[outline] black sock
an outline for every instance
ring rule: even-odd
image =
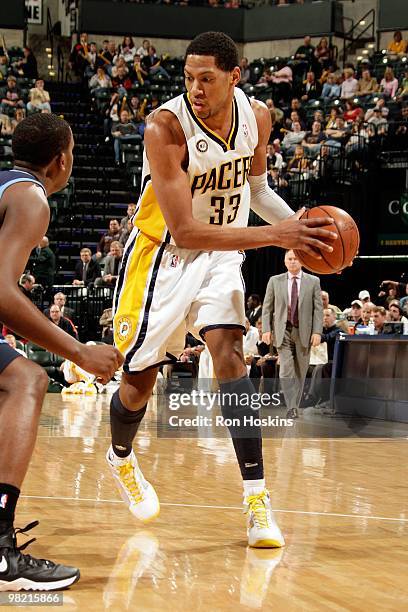
[[[133,440],[146,411],[146,405],[138,411],[129,411],[122,403],[119,396],[119,389],[112,395],[110,406],[110,416],[112,439],[112,447],[116,455],[121,458],[127,457],[131,453]]]
[[[0,533],[3,533],[13,525],[15,513],[16,505],[21,491],[16,487],[12,485],[4,483],[0,483]]]
[[[221,409],[224,419],[239,419],[241,424],[228,427],[230,432],[243,479],[244,480],[256,480],[264,478],[262,447],[262,438],[261,427],[254,425],[244,425],[244,417],[259,417],[259,411],[253,410],[248,399],[256,392],[252,382],[247,376],[241,378],[230,382],[220,383],[221,398],[222,404]]]

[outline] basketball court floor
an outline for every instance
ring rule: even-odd
[[[38,537],[27,552],[80,567],[82,579],[64,594],[64,610],[213,611],[260,610],[288,611],[311,610],[339,611],[408,610],[408,501],[407,468],[408,429],[398,437],[387,437],[378,426],[378,437],[360,438],[357,431],[347,438],[311,437],[309,431],[302,439],[302,428],[307,429],[306,419],[298,420],[296,437],[264,440],[264,448],[267,482],[276,516],[288,544],[281,550],[255,550],[247,548],[240,477],[230,439],[164,439],[157,436],[155,397],[134,444],[141,467],[158,492],[162,504],[160,517],[146,526],[139,524],[122,504],[104,459],[109,442],[109,397],[62,399],[60,395],[48,395],[44,406],[35,453],[23,489],[16,522],[17,527],[39,518],[40,524],[33,533]]]

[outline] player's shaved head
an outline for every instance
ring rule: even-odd
[[[215,58],[215,64],[218,69],[229,72],[239,65],[238,51],[234,42],[230,37],[222,32],[217,32],[211,31],[200,34],[195,38],[191,42],[188,46],[186,51],[185,58],[189,55],[196,55],[211,56]]]
[[[16,126],[12,139],[12,150],[16,162],[20,161],[35,167],[44,168],[49,165],[56,156],[68,150],[72,137],[72,133],[69,124],[64,120],[54,114],[49,114],[36,113],[29,116]]]

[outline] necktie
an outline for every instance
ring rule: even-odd
[[[291,311],[291,316],[290,320],[293,326],[298,327],[299,322],[298,315],[298,296],[297,277],[292,277],[291,299],[291,303],[290,307]]]
[[[86,279],[87,271],[87,265],[85,262],[83,265],[83,272],[82,277],[83,277],[82,279],[85,283]]]

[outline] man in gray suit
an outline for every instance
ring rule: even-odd
[[[262,340],[268,344],[272,342],[277,348],[280,359],[280,379],[288,412],[286,416],[297,419],[299,406],[308,367],[311,347],[319,345],[323,326],[323,308],[321,294],[320,281],[318,277],[304,272],[293,250],[288,250],[285,255],[285,265],[288,272],[278,275],[272,276],[268,282],[263,307],[262,325],[263,333]]]

